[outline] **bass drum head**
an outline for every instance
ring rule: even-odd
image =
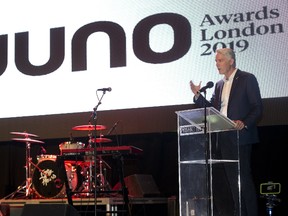
[[[43,160],[38,163],[33,173],[32,180],[33,186],[37,195],[40,197],[45,198],[52,198],[65,197],[65,185],[64,180],[65,178],[58,167],[55,161],[56,160],[52,160],[48,159],[47,160]]]

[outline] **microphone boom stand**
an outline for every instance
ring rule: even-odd
[[[96,167],[97,161],[97,148],[96,143],[94,138],[92,142],[91,144],[95,145],[94,146],[94,179],[95,183],[94,188],[94,206],[95,216],[97,215],[97,165]],[[92,120],[95,127],[93,131],[92,132],[92,137],[96,138],[97,126],[97,110],[98,108],[101,104],[101,102],[106,92],[107,91],[103,91],[103,93],[101,97],[98,101],[98,103],[93,109],[93,111],[90,118],[89,122],[91,123],[91,119]]]

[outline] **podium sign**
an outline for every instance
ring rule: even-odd
[[[176,111],[178,124],[178,159],[179,181],[179,206],[180,216],[193,216],[234,215],[233,211],[240,216],[239,210],[241,205],[240,198],[240,175],[238,143],[238,134],[234,127],[234,122],[222,115],[219,111],[212,107],[180,111]],[[235,139],[233,135],[235,145],[229,147],[232,154],[221,154],[218,137],[230,131],[235,131]],[[228,180],[223,177],[229,175]],[[228,203],[233,200],[232,204]]]

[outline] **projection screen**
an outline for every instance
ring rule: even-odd
[[[0,83],[1,99],[0,118],[5,119],[14,118],[91,112],[96,106],[98,111],[107,111],[154,107],[185,105],[192,104],[192,96],[189,86],[189,80],[205,85],[209,81],[217,82],[221,78],[215,66],[214,54],[217,48],[230,47],[236,51],[238,68],[255,74],[258,79],[263,98],[282,98],[288,95],[287,83],[288,79],[286,74],[288,66],[287,55],[288,50],[287,35],[288,5],[286,0],[276,0],[270,1],[262,0],[252,1],[248,0],[236,1],[224,0],[210,1],[190,0],[176,1],[172,0],[142,1],[138,0],[98,1],[53,1],[41,2],[33,0],[29,1],[11,0],[2,4],[0,36]],[[211,97],[212,89],[207,92],[207,97]]]

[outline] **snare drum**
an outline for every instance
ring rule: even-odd
[[[62,156],[62,150],[65,149],[65,150],[70,149],[70,150],[73,149],[81,149],[85,148],[85,144],[81,142],[75,142],[73,143],[69,141],[70,142],[64,142],[60,144],[59,145],[60,153]],[[74,155],[76,153],[68,153],[65,155],[72,154]]]
[[[50,159],[56,161],[57,157],[57,155],[52,155],[44,154],[40,154],[42,155],[37,155],[37,161],[40,162],[43,160],[48,159]]]
[[[63,175],[60,169],[57,165],[56,161],[57,157],[56,155],[41,155],[37,156],[38,162],[34,170],[32,178],[32,183],[36,194],[41,198],[61,198],[65,197],[66,191],[65,183],[64,181],[66,176]],[[68,181],[70,189],[73,191],[77,190],[78,178],[77,167],[65,162],[65,167]]]

